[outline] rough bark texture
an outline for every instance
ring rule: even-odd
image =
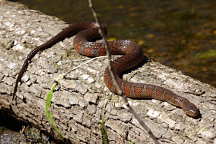
[[[54,97],[52,101],[52,111],[56,122],[64,137],[75,143],[102,143],[99,121],[104,118],[110,143],[128,143],[132,142],[139,143],[152,143],[152,141],[129,112],[124,107],[121,98],[111,93],[105,86],[102,79],[103,71],[106,65],[106,58],[100,57],[81,67],[70,72],[61,82],[61,88],[54,93]],[[172,90],[182,96],[186,97],[192,102],[196,104],[200,110],[202,115],[202,119],[193,119],[185,115],[183,111],[169,104],[155,100],[130,100],[131,105],[148,125],[161,143],[183,143],[187,144],[192,143],[202,144],[209,143],[216,143],[216,89],[207,84],[202,83],[189,77],[184,75],[180,72],[165,66],[157,62],[148,62],[140,68],[123,77],[130,81],[155,84]],[[9,102],[15,81],[16,75],[30,50],[43,43],[68,25],[56,18],[44,15],[36,11],[27,9],[20,5],[8,3],[1,3],[0,6],[0,103],[0,109],[8,109],[10,104]],[[18,88],[17,97],[19,97],[18,105],[13,109],[18,118],[29,122],[48,132],[52,131],[44,115],[45,101],[45,97],[55,78],[61,74],[81,64],[90,58],[79,56],[71,46],[72,39],[67,39],[36,56],[30,65],[27,72],[23,78],[23,84]],[[25,102],[21,101],[25,98]]]

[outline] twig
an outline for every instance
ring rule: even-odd
[[[112,60],[110,49],[109,50],[108,43],[106,37],[106,36],[103,32],[101,28],[101,24],[98,17],[94,7],[93,6],[92,1],[90,0],[88,0],[90,9],[91,9],[93,15],[95,20],[99,27],[99,32],[102,37],[102,40],[105,45],[106,53],[106,54],[108,58],[108,66],[109,72],[112,78],[113,85],[116,87],[118,95],[121,95],[121,97],[123,93],[115,78],[113,74],[111,62]],[[151,130],[140,118],[131,106],[129,105],[127,97],[123,95],[124,104],[125,102],[127,109],[128,107],[129,112],[133,114],[135,118],[143,128],[145,130],[146,130],[149,135],[153,140],[155,144],[159,144],[158,140],[157,139],[154,135]]]
[[[64,73],[64,76],[71,72],[72,71],[82,66],[83,65],[87,64],[95,60],[96,59],[107,57],[108,56],[99,56],[101,57],[97,57],[89,59],[87,60],[88,59],[84,59],[86,60],[88,61],[84,62],[73,68],[67,72]]]
[[[112,78],[112,81],[117,90],[118,95],[122,95],[122,91],[114,77],[111,65],[112,57],[110,50],[108,47],[108,43],[106,37],[106,36],[102,30],[101,25],[101,24],[95,10],[95,8],[94,8],[91,0],[89,0],[89,6],[95,19],[95,20],[99,27],[99,32],[102,37],[102,41],[104,42],[106,51],[106,54],[108,58],[108,66],[109,72]]]
[[[62,82],[60,81],[64,79],[66,75],[75,70],[79,68],[83,65],[87,64],[95,60],[96,59],[107,57],[108,56],[99,56],[101,57],[97,57],[89,59],[90,58],[79,60],[72,60],[75,61],[83,61],[87,60],[87,61],[82,63],[75,67],[59,75],[55,78],[54,79],[53,84],[52,85],[56,83],[57,81],[59,85],[60,83]]]

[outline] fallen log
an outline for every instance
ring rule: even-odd
[[[44,112],[45,108],[46,96],[55,78],[66,72],[70,72],[61,80],[59,89],[54,94],[52,101],[51,109],[54,119],[64,138],[69,140],[73,143],[101,143],[102,138],[100,121],[104,122],[110,143],[127,143],[131,142],[138,143],[152,143],[152,141],[135,119],[131,113],[125,108],[121,97],[113,94],[106,88],[103,82],[103,71],[106,66],[106,57],[99,57],[89,61],[91,59],[78,55],[71,46],[72,38],[59,43],[35,57],[29,67],[26,73],[22,79],[23,83],[19,86],[17,94],[18,102],[16,106],[13,106],[13,111],[18,119],[29,122],[36,126],[40,129],[49,133],[54,132],[47,120]],[[148,83],[161,86],[171,90],[180,95],[187,98],[192,102],[197,105],[201,112],[202,117],[198,119],[194,119],[186,116],[182,110],[167,103],[155,100],[130,100],[130,105],[134,108],[141,118],[151,129],[161,143],[211,143],[216,142],[216,89],[209,85],[182,74],[181,72],[160,64],[160,63],[152,61],[146,63],[141,67],[124,76],[124,79],[134,82]],[[13,4],[6,2],[0,5],[0,99],[0,109],[6,109],[10,110],[11,105],[10,101],[16,77],[27,54],[35,47],[45,42],[68,25],[54,17],[48,16],[36,11],[27,9],[21,5]]]

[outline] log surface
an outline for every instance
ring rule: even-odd
[[[75,143],[101,143],[102,139],[99,122],[104,118],[110,143],[126,143],[133,142],[137,144],[142,143],[152,143],[152,141],[131,114],[125,108],[121,97],[113,94],[106,88],[103,82],[103,72],[107,63],[106,57],[99,57],[87,63],[86,62],[91,59],[78,55],[72,47],[72,38],[60,42],[51,48],[39,54],[34,58],[22,80],[24,82],[19,87],[17,92],[18,102],[17,106],[13,108],[17,118],[32,123],[41,129],[51,133],[52,130],[44,114],[46,95],[50,88],[55,78],[64,73],[70,71],[61,81],[59,90],[55,92],[52,102],[52,111],[56,122],[64,137]],[[187,76],[178,71],[157,62],[148,62],[136,70],[124,76],[124,79],[134,82],[148,83],[161,86],[169,89],[182,96],[187,98],[192,102],[197,105],[200,110],[202,115],[202,119],[194,119],[186,116],[182,110],[167,103],[154,100],[129,100],[131,105],[136,111],[144,122],[148,124],[160,143],[183,143],[187,144],[192,143],[216,143],[216,88]],[[68,25],[57,18],[45,15],[37,11],[30,10],[19,4],[5,2],[0,4],[0,105],[0,109],[9,109],[11,96],[16,76],[27,54],[35,47],[45,42]],[[82,64],[78,69],[76,67]]]

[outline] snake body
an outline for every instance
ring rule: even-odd
[[[141,99],[155,99],[167,102],[178,107],[182,108],[185,113],[189,116],[195,118],[200,116],[200,111],[195,105],[185,98],[177,95],[173,92],[169,90],[159,86],[149,84],[139,83],[134,83],[126,81],[122,79],[122,75],[127,71],[137,66],[144,61],[145,57],[143,54],[142,50],[135,42],[128,40],[117,40],[113,41],[108,41],[108,47],[110,48],[111,54],[116,55],[123,55],[110,63],[113,70],[113,74],[124,95],[130,98]],[[105,44],[100,42],[94,42],[97,40],[101,38],[101,37],[98,31],[99,29],[97,24],[92,22],[87,23],[83,23],[75,24],[70,25],[55,36],[45,43],[34,49],[30,52],[25,60],[16,80],[16,81],[13,93],[13,98],[15,97],[17,89],[19,83],[28,66],[32,59],[37,53],[49,48],[60,41],[64,40],[64,39],[75,35],[73,45],[77,52],[82,55],[90,57],[95,57],[99,56],[106,55]],[[117,94],[117,90],[113,84],[111,75],[107,67],[104,74],[104,82],[111,92]],[[103,27],[104,31],[107,30]]]

